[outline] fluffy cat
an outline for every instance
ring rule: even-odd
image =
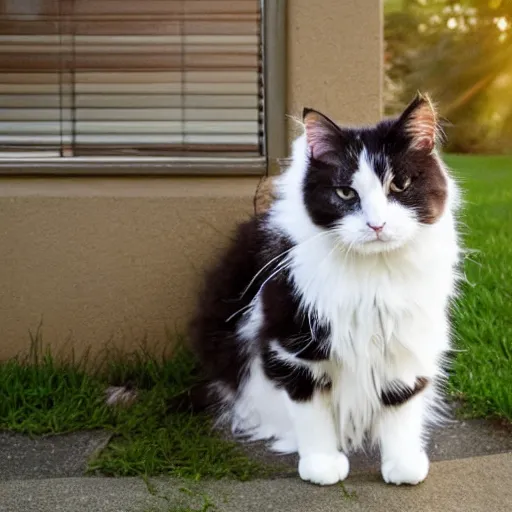
[[[382,479],[393,484],[417,484],[426,478],[430,464],[425,451],[427,423],[437,418],[445,355],[450,348],[449,303],[456,290],[459,249],[455,215],[459,202],[458,190],[436,149],[440,131],[436,113],[428,97],[418,95],[400,117],[363,128],[342,128],[319,112],[305,108],[303,116],[304,134],[294,142],[291,164],[276,181],[276,197],[268,211],[241,225],[231,245],[207,277],[191,337],[207,377],[211,396],[221,419],[229,422],[234,432],[253,440],[269,439],[274,450],[285,453],[298,452],[300,478],[324,486],[345,479],[349,471],[348,454],[368,441],[380,445]]]

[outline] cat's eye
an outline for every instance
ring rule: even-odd
[[[404,191],[409,187],[411,183],[411,179],[408,177],[402,182],[398,182],[398,183],[395,181],[391,182],[390,187],[391,192],[400,193]]]
[[[348,187],[339,187],[341,188],[336,188],[336,193],[341,199],[346,200],[351,200],[355,198],[356,197],[356,193],[355,192],[352,188]]]

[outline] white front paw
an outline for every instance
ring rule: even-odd
[[[347,477],[349,470],[349,461],[345,454],[339,452],[332,454],[313,454],[300,458],[299,467],[299,474],[302,479],[320,485],[332,485],[343,480]]]
[[[392,483],[398,485],[404,484],[415,485],[425,480],[428,474],[429,468],[429,460],[427,454],[423,451],[412,454],[404,455],[399,457],[383,460],[381,469],[383,478],[386,483]]]

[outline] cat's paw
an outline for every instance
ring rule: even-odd
[[[429,460],[427,455],[423,450],[412,455],[408,454],[398,458],[384,460],[381,469],[383,478],[386,483],[400,485],[404,484],[417,485],[426,479],[429,469]]]
[[[332,485],[345,479],[349,472],[349,462],[347,456],[340,451],[331,455],[325,454],[313,454],[303,457],[301,457],[298,468],[301,479],[320,485]]]

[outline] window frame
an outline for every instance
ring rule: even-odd
[[[186,176],[202,175],[211,176],[259,176],[279,173],[279,160],[286,156],[286,21],[286,0],[261,0],[262,16],[263,102],[263,156],[253,157],[215,157],[147,157],[86,156],[64,157],[21,157],[0,158],[0,176],[8,176],[163,176],[167,175]]]

